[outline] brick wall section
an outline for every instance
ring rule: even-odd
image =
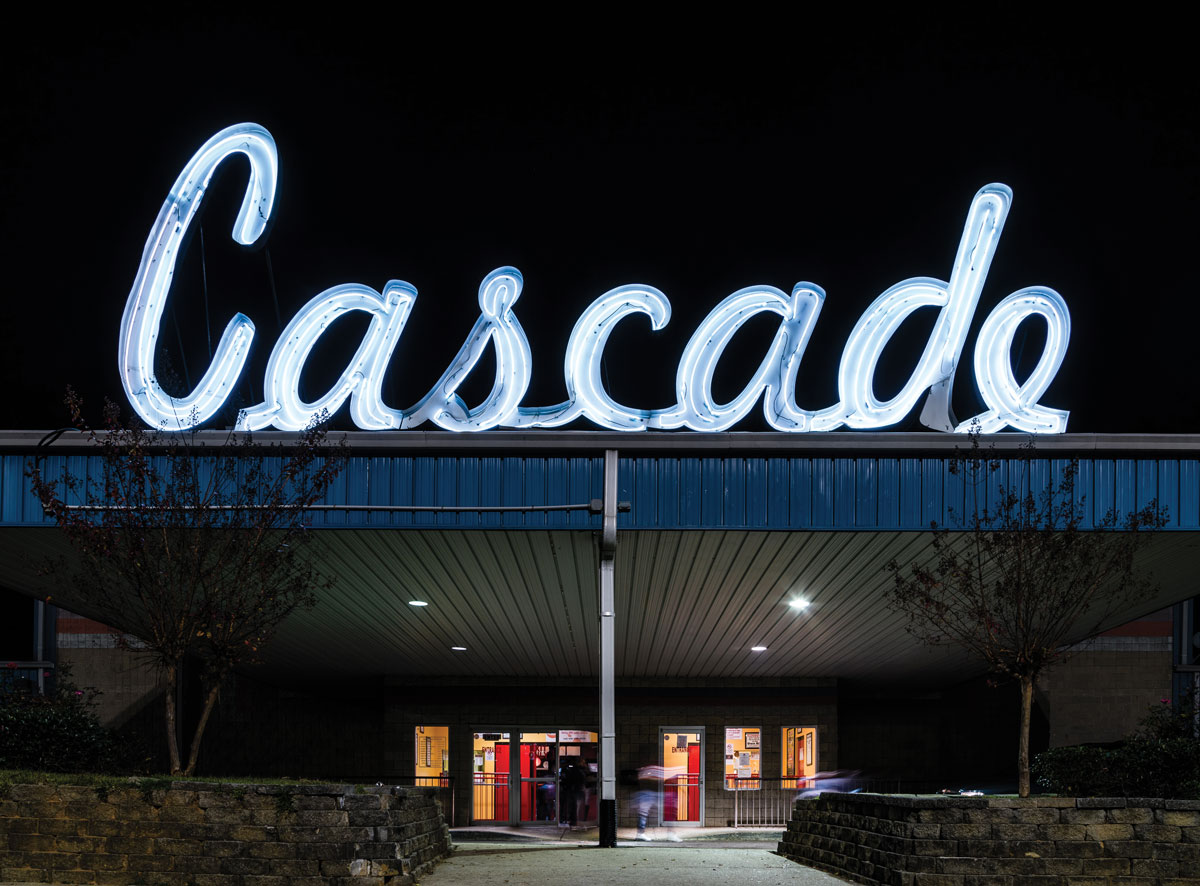
[[[1078,798],[1034,798],[1028,799],[899,797],[865,794],[827,794],[799,802],[779,848],[779,854],[856,882],[897,886],[1183,886],[1200,885],[1200,801]]]
[[[450,851],[449,832],[431,792],[419,789],[334,786],[256,786],[174,782],[169,789],[147,790],[127,786],[108,790],[85,787],[13,785],[0,798],[0,881],[190,886],[408,886]]]

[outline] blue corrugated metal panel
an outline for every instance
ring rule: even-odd
[[[1094,461],[1089,460],[1079,462],[1076,480],[1076,496],[1083,501],[1082,516],[1080,522],[1080,528],[1087,529],[1094,527],[1096,514],[1095,477]]]
[[[1042,502],[1045,495],[1050,488],[1050,466],[1048,461],[1037,460],[1027,463],[1027,477],[1026,484],[1023,494],[1032,495],[1035,502]]]
[[[765,529],[768,525],[768,499],[770,495],[767,460],[762,458],[747,458],[745,462],[746,477],[745,490],[745,518],[747,527],[754,529]]]
[[[567,498],[568,488],[568,482],[567,459],[558,457],[549,457],[545,459],[546,504],[556,503],[559,498],[564,504],[572,501]],[[568,516],[570,512],[560,511],[552,511],[546,513],[545,521],[547,526],[555,528],[562,528],[568,525]]]
[[[701,525],[719,527],[723,525],[724,507],[724,491],[723,460],[718,458],[702,458],[701,463]]]
[[[942,468],[942,526],[961,528],[966,526],[976,506],[978,491],[968,476],[959,469],[953,472],[948,462]]]
[[[522,477],[523,459],[515,457],[507,457],[502,460],[502,473],[503,479],[501,495],[501,504],[508,507],[517,506],[523,504],[523,488]],[[523,514],[516,512],[503,512],[502,517],[502,526],[518,526],[522,524]]]
[[[524,459],[525,475],[525,494],[523,503],[527,505],[544,505],[546,501],[546,493],[544,459]],[[524,525],[528,527],[544,527],[546,524],[545,511],[534,511],[524,515]]]
[[[603,483],[603,463],[601,459],[573,458],[570,461],[570,481],[569,492],[566,503],[581,503],[601,496]],[[587,512],[575,511],[570,513],[570,525],[580,527],[591,525],[593,519]]]
[[[790,461],[782,458],[771,458],[766,460],[766,525],[770,527],[789,527],[795,525],[793,518],[789,511],[790,497],[789,470]]]
[[[947,520],[942,498],[942,475],[944,460],[940,459],[922,459],[921,464],[922,475],[921,488],[921,516],[923,525],[928,526],[932,523],[942,524]]]
[[[1136,509],[1140,510],[1160,498],[1158,484],[1158,461],[1146,459],[1137,461],[1137,490]]]
[[[862,529],[873,529],[879,526],[877,510],[878,503],[877,470],[878,461],[874,458],[856,458],[856,503],[855,526]]]
[[[434,472],[436,495],[439,504],[450,506],[458,506],[462,504],[459,486],[459,477],[456,468],[457,459],[444,457],[435,458]],[[460,514],[454,512],[436,513],[436,524],[449,526],[460,524]]]
[[[632,511],[619,517],[624,528],[876,529],[926,530],[932,521],[942,525],[962,525],[950,515],[972,515],[979,489],[968,477],[950,474],[948,460],[936,458],[721,457],[689,458],[647,456],[620,460],[620,498],[632,502]],[[550,504],[583,504],[602,495],[603,463],[601,457],[482,457],[478,456],[353,456],[325,498],[327,504],[398,506],[536,506]],[[1125,515],[1156,498],[1169,514],[1169,528],[1200,530],[1200,462],[1196,459],[1081,459],[1075,493],[1084,500],[1083,527],[1115,506]],[[417,513],[402,510],[370,513],[330,511],[313,512],[313,526],[595,527],[600,520],[587,512]],[[994,510],[1001,486],[1015,485],[1039,496],[1047,489],[1057,490],[1071,462],[1059,457],[1029,464],[1006,458],[997,474],[988,476],[984,505]],[[7,525],[39,525],[46,521],[24,475],[26,457],[6,454],[0,464],[0,516]],[[73,474],[99,480],[103,464],[98,457],[48,456],[45,470],[53,476],[67,466]]]
[[[702,522],[702,468],[700,460],[695,458],[682,458],[680,462],[680,501],[679,524],[682,528],[700,526]]]
[[[791,470],[789,483],[790,525],[793,529],[812,526],[812,485],[811,460],[802,458],[789,459]]]
[[[23,465],[24,459],[18,456],[3,456],[3,477],[0,481],[0,517],[6,523],[16,524],[25,522],[21,506],[21,500],[24,486],[22,472],[16,468],[18,462]]]
[[[496,507],[502,505],[502,460],[497,457],[486,457],[480,459],[481,494],[479,503],[484,506]],[[500,512],[484,512],[479,519],[480,525],[487,527],[496,527],[502,524],[502,516]]]
[[[659,479],[656,460],[647,458],[633,459],[634,475],[632,499],[632,524],[637,525],[656,525],[660,518],[658,513],[659,499],[656,488]]]
[[[834,508],[835,498],[833,460],[826,458],[812,459],[812,512],[811,523],[813,528],[832,528],[834,523]]]
[[[1136,463],[1133,459],[1117,459],[1115,467],[1115,504],[1118,522],[1123,522],[1126,517],[1137,510]]]
[[[1200,525],[1200,461],[1192,459],[1187,459],[1179,461],[1179,498],[1178,505],[1180,525],[1184,527],[1194,528]]]
[[[921,460],[905,458],[900,460],[900,526],[926,528],[930,524],[923,518],[921,489],[922,485]]]
[[[833,513],[834,527],[842,529],[856,528],[857,485],[856,480],[856,459],[835,459],[833,466],[833,487],[834,509]]]
[[[722,459],[721,471],[723,482],[723,526],[746,526],[746,459],[733,457]]]
[[[1165,514],[1166,519],[1165,528],[1179,528],[1180,524],[1179,501],[1179,483],[1180,473],[1178,460],[1165,460],[1158,461],[1158,505],[1160,514]]]
[[[894,458],[877,458],[877,526],[882,529],[898,528],[900,524],[900,496],[899,491],[900,473],[899,460]]]
[[[454,459],[457,476],[457,501],[459,506],[480,505],[483,475],[481,459]],[[481,514],[468,511],[457,514],[457,525],[464,528],[478,528],[481,523]]]

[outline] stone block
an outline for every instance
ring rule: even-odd
[[[1038,826],[1038,838],[1057,842],[1062,841],[1086,840],[1086,825],[1078,824],[1046,824]]]
[[[1194,871],[1181,871],[1178,862],[1172,859],[1137,858],[1131,860],[1131,875],[1135,876],[1160,878],[1165,877],[1174,877],[1182,873],[1198,873]]]
[[[941,825],[941,838],[945,840],[957,840],[972,839],[979,840],[989,838],[992,834],[992,825],[977,823],[956,823]]]
[[[8,837],[8,847],[10,851],[21,852],[50,852],[54,850],[55,844],[55,836],[40,834],[27,834],[11,833]]]
[[[1062,823],[1073,824],[1100,824],[1105,823],[1105,809],[1083,808],[1068,808],[1061,811],[1060,819]]]
[[[1168,809],[1155,811],[1155,820],[1163,824],[1181,827],[1193,827],[1200,826],[1200,811]]]
[[[1063,857],[1097,858],[1104,856],[1104,844],[1099,841],[1061,841],[1056,843],[1056,856]]]
[[[1178,826],[1163,824],[1136,824],[1134,828],[1135,839],[1157,842],[1172,843],[1180,842],[1182,835],[1182,829]]]
[[[122,871],[127,868],[128,860],[126,856],[101,853],[82,853],[79,858],[79,867],[96,871]]]
[[[251,858],[237,858],[225,857],[217,860],[219,865],[219,872],[223,874],[238,875],[263,875],[271,873],[271,861],[267,859]]]
[[[262,842],[249,845],[246,855],[255,858],[280,859],[289,859],[297,857],[295,844],[276,842]]]
[[[1126,858],[1096,858],[1083,860],[1083,875],[1113,877],[1130,875],[1130,860]]]
[[[1046,857],[1042,861],[1042,869],[1047,875],[1062,876],[1082,875],[1084,860],[1079,858]]]
[[[1116,823],[1141,824],[1153,823],[1156,811],[1145,807],[1128,807],[1109,810],[1108,815],[1108,821]]]
[[[162,872],[174,870],[174,860],[169,856],[149,854],[142,855],[132,854],[127,856],[126,867],[131,872]]]
[[[1087,826],[1086,832],[1088,839],[1103,841],[1125,841],[1132,840],[1134,836],[1133,826],[1126,824],[1093,824]]]
[[[1126,798],[1079,797],[1075,800],[1077,809],[1107,809],[1124,808],[1129,804]]]
[[[1013,823],[1011,824],[997,824],[993,826],[993,835],[996,839],[1007,840],[1037,840],[1040,825],[1032,824]]]
[[[1104,857],[1149,858],[1154,856],[1153,844],[1145,841],[1109,841],[1104,844]]]
[[[0,880],[11,883],[40,883],[47,882],[46,872],[42,868],[24,867],[0,867]]]

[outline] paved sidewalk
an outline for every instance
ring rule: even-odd
[[[633,831],[619,830],[617,848],[599,849],[597,830],[561,833],[560,840],[549,830],[543,833],[498,828],[453,830],[454,852],[420,880],[421,886],[477,886],[488,882],[503,886],[543,886],[547,883],[585,883],[589,886],[617,886],[623,884],[657,884],[707,886],[846,886],[843,880],[773,854],[780,832],[750,832],[721,829],[679,829],[682,842],[668,842],[666,830],[651,830],[652,842],[633,841]]]
[[[453,853],[420,879],[421,886],[476,886],[488,883],[512,886],[543,886],[548,883],[585,883],[589,886],[617,886],[621,884],[658,884],[703,886],[845,886],[845,881],[757,848],[712,848],[702,843],[633,843],[607,849],[543,843],[473,843],[457,845]]]

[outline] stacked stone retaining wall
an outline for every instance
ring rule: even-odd
[[[415,788],[333,786],[266,786],[173,782],[167,787],[144,782],[133,786],[89,787],[24,785],[0,786],[0,881],[173,886],[408,886],[450,851],[450,835],[432,791]]]
[[[1028,799],[911,797],[862,794],[826,794],[799,802],[779,848],[779,854],[856,882],[892,886],[1197,886],[1200,882],[1200,801],[1143,799],[1051,798]]]

